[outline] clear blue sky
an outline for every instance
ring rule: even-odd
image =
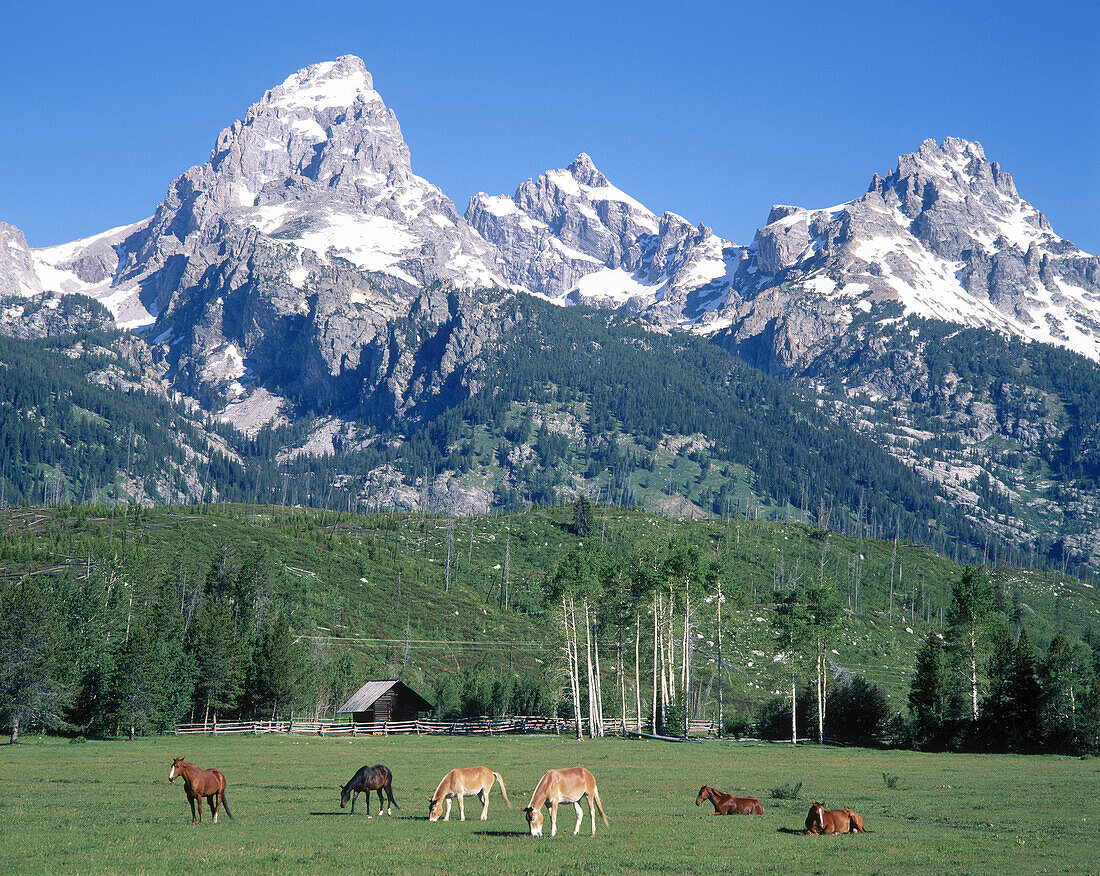
[[[352,2],[240,4],[199,0],[175,3],[22,3],[12,0],[0,31],[0,219],[21,227],[34,247],[62,242],[149,216],[177,175],[208,158],[216,134],[287,75],[310,63],[349,53],[363,57],[383,98],[396,112],[411,149],[414,170],[442,188],[462,211],[474,192],[510,193],[524,180],[588,152],[611,181],[655,210],[673,210],[738,242],[748,242],[774,202],[824,207],[864,193],[872,174],[892,171],[898,154],[915,150],[926,137],[958,136],[982,141],[988,156],[1014,175],[1020,194],[1046,213],[1057,232],[1092,253],[1100,252],[1100,16],[1096,2],[791,2],[645,3]]]

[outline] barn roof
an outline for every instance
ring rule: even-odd
[[[418,702],[417,711],[431,711],[435,706],[398,679],[385,680],[368,681],[337,710],[338,713],[358,712],[367,710],[381,697],[392,689],[397,688],[396,693],[406,700],[410,698]]]

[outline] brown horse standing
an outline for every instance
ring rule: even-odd
[[[172,783],[177,776],[183,775],[186,793],[192,812],[192,824],[196,822],[196,799],[198,803],[198,822],[202,823],[202,802],[205,797],[212,813],[213,822],[217,823],[219,810],[223,807],[229,817],[233,819],[225,794],[226,782],[223,773],[216,769],[203,770],[179,757],[175,757],[168,779]]]
[[[370,817],[370,791],[377,791],[379,802],[379,814],[393,814],[390,806],[399,808],[394,799],[392,789],[392,773],[386,766],[380,764],[372,766],[362,766],[348,783],[341,788],[341,808],[345,808],[350,798],[351,802],[351,814],[354,814],[355,801],[360,792],[365,793],[368,819]],[[383,797],[383,790],[388,797],[388,806]]]
[[[715,810],[711,815],[748,814],[763,814],[762,805],[758,798],[750,796],[742,797],[726,794],[704,784],[699,792],[696,801],[697,807],[705,800],[709,800],[714,806]]]
[[[859,814],[850,809],[830,810],[826,811],[821,803],[813,802],[806,819],[806,832],[812,834],[828,834],[866,832],[863,819]]]

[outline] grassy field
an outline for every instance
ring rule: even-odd
[[[1100,870],[1100,821],[1095,804],[1100,785],[1100,759],[932,754],[718,742],[687,744],[604,740],[579,742],[557,737],[319,739],[307,737],[163,738],[126,742],[68,743],[64,740],[29,738],[18,746],[0,746],[0,872],[154,872],[171,871],[467,873],[896,873],[1086,873]],[[448,768],[484,763],[503,773],[513,804],[524,805],[545,768],[584,764],[594,772],[612,825],[588,837],[587,813],[581,836],[572,837],[573,813],[563,810],[557,838],[530,839],[522,813],[506,808],[495,790],[487,823],[476,819],[481,804],[472,798],[466,822],[427,823],[425,799]],[[237,820],[192,827],[183,789],[166,781],[173,755],[226,772],[228,800]],[[360,765],[380,762],[393,769],[395,798],[403,808],[393,817],[366,817],[361,796],[354,818],[339,808],[339,788]],[[801,833],[809,802],[816,799],[863,813],[870,833],[812,838]],[[766,808],[763,816],[710,817],[693,799],[704,781],[726,791],[758,795]],[[770,800],[772,787],[804,782],[799,800]],[[887,788],[882,773],[898,777],[895,790]]]

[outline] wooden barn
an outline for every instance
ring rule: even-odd
[[[416,720],[424,712],[431,712],[435,706],[399,680],[390,680],[368,681],[338,709],[338,713],[352,713],[354,724],[367,723]]]

